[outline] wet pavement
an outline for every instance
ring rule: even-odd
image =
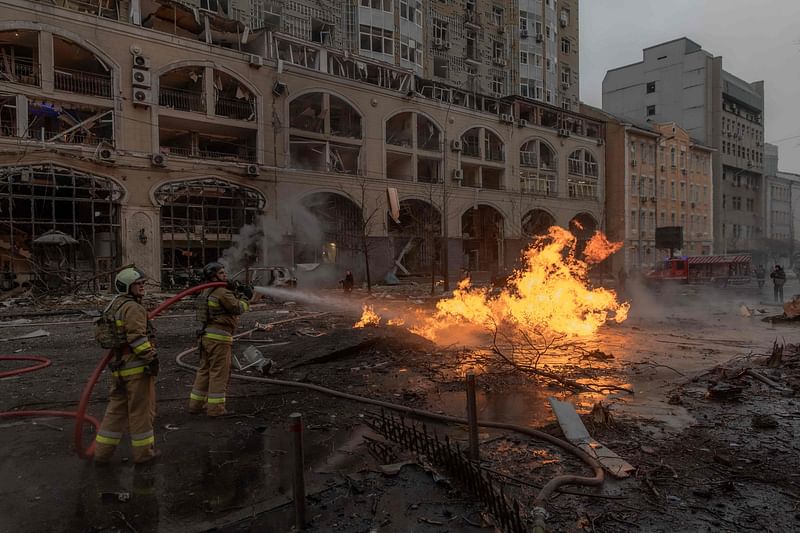
[[[365,406],[312,393],[239,382],[231,384],[231,404],[238,414],[219,420],[188,416],[184,409],[192,375],[177,369],[172,358],[193,341],[191,317],[158,323],[162,368],[158,383],[157,442],[165,457],[150,468],[133,467],[123,446],[110,467],[98,468],[77,458],[71,451],[72,420],[60,419],[27,419],[0,421],[0,531],[163,531],[289,531],[295,519],[291,508],[291,450],[286,418],[291,412],[302,411],[306,421],[306,450],[311,530],[370,531],[469,531],[482,521],[474,499],[437,484],[429,473],[410,464],[393,477],[383,475],[363,444]],[[607,361],[551,361],[550,365],[592,365],[594,382],[632,387],[633,395],[618,391],[577,394],[523,380],[503,383],[488,376],[479,379],[478,418],[539,427],[554,421],[545,399],[552,395],[572,401],[585,413],[599,400],[611,404],[614,415],[651,432],[636,439],[663,438],[699,424],[696,410],[667,402],[671,393],[722,362],[766,352],[776,338],[793,338],[799,330],[795,324],[764,324],[758,316],[744,317],[739,312],[740,303],[778,315],[779,308],[762,302],[765,293],[749,288],[733,292],[690,288],[671,295],[635,300],[629,321],[603,330],[590,344],[615,357]],[[277,378],[303,380],[337,389],[463,417],[464,394],[460,379],[435,379],[426,363],[433,357],[424,346],[396,339],[342,360],[283,372]],[[28,408],[74,409],[83,383],[102,353],[89,345],[89,326],[47,326],[50,337],[5,343],[6,351],[51,357],[52,368],[0,381],[0,410]],[[552,451],[492,431],[481,434],[489,457],[501,457],[511,465],[548,476],[563,468]],[[335,318],[262,332],[247,344],[289,342],[298,338],[294,331],[302,325],[325,331],[349,327],[353,317]],[[251,315],[246,324],[285,318],[285,306]],[[102,416],[106,385],[101,381],[94,395],[92,414]],[[450,428],[453,438],[465,438],[463,428]],[[632,452],[618,442],[618,453]],[[296,356],[288,350],[280,355],[288,359]]]

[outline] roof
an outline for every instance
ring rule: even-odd
[[[751,262],[751,255],[726,255],[724,256],[693,256],[687,258],[689,264],[709,264],[732,263],[747,263]]]

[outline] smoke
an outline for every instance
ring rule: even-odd
[[[257,219],[254,224],[246,225],[239,229],[239,233],[233,237],[233,245],[227,249],[223,251],[223,255],[219,261],[224,264],[228,272],[233,275],[247,266],[252,265],[258,261],[262,251],[265,239],[265,234],[262,229],[261,219]]]

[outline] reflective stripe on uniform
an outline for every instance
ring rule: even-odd
[[[142,336],[131,342],[129,344],[132,350],[135,354],[139,354],[143,352],[152,348],[151,344],[147,336]]]
[[[149,362],[138,359],[127,362],[122,369],[112,372],[112,375],[118,377],[125,377],[138,374],[143,373],[145,369]]]
[[[249,310],[249,305],[246,301],[242,300],[240,300],[239,303],[240,309],[242,313],[250,311]]]
[[[211,405],[212,404],[222,404],[226,403],[226,401],[224,393],[209,393],[207,402]]]
[[[191,400],[200,401],[206,401],[207,397],[206,392],[192,390],[190,394],[190,398]]]
[[[143,433],[131,435],[131,445],[134,447],[138,447],[150,445],[154,443],[154,433],[151,429],[151,431]]]
[[[101,429],[97,434],[95,439],[97,443],[109,445],[117,445],[121,442],[122,432],[113,432]]]
[[[230,333],[224,330],[216,328],[208,327],[204,331],[204,336],[212,340],[216,340],[222,342],[232,342],[232,337]]]

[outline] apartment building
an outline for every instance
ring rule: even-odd
[[[608,71],[603,82],[603,109],[612,114],[639,122],[675,122],[693,138],[713,148],[712,169],[714,180],[714,253],[751,252],[757,249],[765,231],[763,205],[764,123],[764,82],[746,82],[723,69],[723,58],[714,56],[689,39],[682,38],[644,49],[643,61]]]
[[[63,7],[31,0],[0,0],[0,191],[0,254],[4,269],[55,285],[73,282],[133,262],[167,285],[179,285],[192,269],[246,244],[237,234],[246,225],[262,230],[257,249],[239,250],[250,264],[312,264],[333,270],[362,270],[367,247],[374,279],[393,269],[414,274],[467,269],[490,272],[510,267],[531,238],[555,224],[570,228],[583,241],[602,225],[605,165],[604,122],[525,97],[494,97],[426,79],[405,68],[266,29],[257,30],[219,13],[167,0],[96,5],[68,1]]]
[[[614,257],[614,270],[624,267],[627,271],[650,270],[659,261],[669,256],[669,250],[656,248],[656,229],[663,227],[682,227],[683,247],[672,252],[683,255],[710,255],[713,244],[713,184],[711,164],[713,150],[692,139],[687,132],[674,123],[646,123],[636,124],[582,104],[581,112],[606,121],[606,226],[609,239],[625,243],[622,251]]]
[[[429,0],[347,0],[343,2],[328,0],[232,0],[229,7],[226,0],[190,0],[189,4],[208,11],[223,13],[255,29],[264,28],[287,37],[387,63],[409,70],[424,78],[448,84],[462,91],[499,97],[518,95],[567,109],[577,109],[579,94],[579,0],[460,0],[454,3]],[[284,50],[282,58],[302,52],[296,47]]]

